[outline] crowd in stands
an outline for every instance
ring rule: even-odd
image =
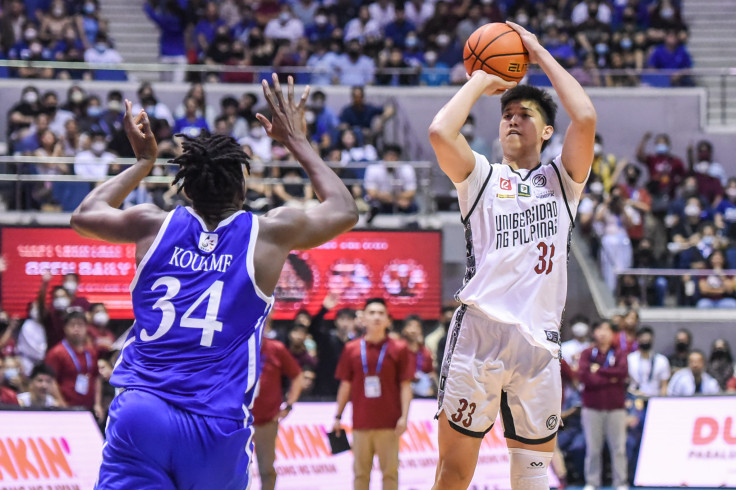
[[[592,254],[599,259],[604,281],[615,294],[620,306],[688,306],[702,308],[736,308],[736,286],[733,275],[736,264],[736,177],[727,175],[723,166],[716,160],[714,146],[706,139],[690,145],[685,159],[672,152],[670,137],[666,134],[652,135],[645,132],[636,151],[636,162],[628,162],[604,151],[603,138],[598,135],[592,172],[578,212],[579,221],[590,240]],[[616,273],[631,268],[685,270],[681,275],[658,275],[652,270],[646,276]]]
[[[432,86],[464,82],[463,45],[473,31],[488,22],[512,20],[534,32],[555,57],[586,86],[631,86],[643,83],[661,86],[694,84],[686,73],[642,77],[637,71],[644,69],[688,70],[693,64],[686,47],[689,32],[681,17],[680,0],[350,0],[227,0],[220,2],[196,0],[148,0],[143,7],[147,16],[160,29],[159,62],[179,66],[188,64],[223,65],[243,68],[239,70],[188,73],[190,81],[252,83],[269,76],[273,69],[285,76],[293,73],[298,83],[355,85]],[[97,1],[71,2],[63,0],[23,2],[19,0],[6,0],[1,19],[0,59],[82,61],[93,63],[113,63],[122,61],[108,37],[108,22],[100,16]],[[80,77],[118,77],[122,74],[110,71],[81,74],[62,70],[21,68],[4,74],[23,78]],[[166,80],[185,81],[185,70],[175,68],[163,75]],[[618,70],[604,75],[600,69]],[[544,75],[533,81],[544,84]]]
[[[133,157],[122,123],[124,112],[124,94],[113,89],[102,98],[74,85],[69,88],[63,101],[55,91],[40,92],[30,84],[22,90],[21,98],[8,112],[8,154],[39,157],[39,162],[6,165],[5,172],[35,175],[75,175],[85,182],[29,182],[7,185],[0,192],[5,206],[22,210],[73,211],[95,183],[124,170],[119,157]],[[179,134],[194,136],[205,130],[234,137],[251,158],[250,174],[247,180],[246,209],[261,213],[280,205],[307,208],[317,203],[312,190],[299,167],[285,148],[271,139],[254,116],[258,112],[268,112],[259,103],[259,96],[246,91],[241,97],[225,96],[217,104],[207,99],[202,84],[193,83],[179,106],[171,108],[159,101],[150,83],[142,83],[133,99],[133,114],[145,108],[158,141],[160,158],[174,158],[181,151]],[[316,89],[311,95],[305,116],[306,130],[315,149],[349,185],[360,208],[370,218],[379,213],[415,213],[418,209],[416,194],[418,187],[417,172],[412,165],[399,162],[409,159],[400,146],[383,141],[384,123],[394,116],[395,108],[390,102],[382,106],[372,104],[365,99],[364,88],[355,86],[350,103],[340,109],[330,107],[325,93]],[[125,207],[140,203],[153,203],[167,210],[185,202],[185,198],[165,180],[159,183],[144,182],[126,199]],[[157,165],[151,173],[155,176],[172,176],[176,169]],[[61,163],[47,157],[70,157],[74,163]]]

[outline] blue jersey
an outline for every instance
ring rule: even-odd
[[[223,221],[210,233],[202,219],[189,207],[179,207],[168,214],[152,245],[140,263],[131,287],[135,324],[125,344],[111,379],[113,386],[151,392],[179,408],[202,415],[250,421],[255,385],[260,373],[260,344],[263,324],[274,300],[262,293],[255,284],[253,257],[258,230],[258,220],[254,215],[240,211]]]

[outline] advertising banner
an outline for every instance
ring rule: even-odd
[[[334,311],[341,308],[361,308],[367,298],[382,297],[387,301],[393,318],[401,319],[410,314],[417,314],[426,319],[438,319],[441,301],[441,233],[435,232],[356,231],[347,233],[312,250],[290,253],[274,293],[276,300],[274,319],[292,319],[300,308],[315,314],[319,310],[326,294],[333,293],[338,296],[339,302]],[[2,303],[7,312],[24,316],[28,303],[36,297],[43,273],[48,270],[53,276],[51,287],[61,285],[61,277],[68,272],[81,275],[78,295],[86,297],[91,303],[104,302],[112,319],[132,319],[129,286],[135,274],[135,246],[131,244],[111,244],[81,237],[69,228],[6,228],[2,228],[2,254],[8,265],[2,279]]]
[[[101,459],[102,437],[92,414],[88,412],[14,411],[0,411],[0,490],[88,490],[93,488],[96,480]]]
[[[332,429],[336,405],[332,403],[298,403],[287,418],[281,422],[277,439],[275,467],[278,476],[276,486],[277,490],[341,490],[352,488],[353,474],[353,458],[351,450],[332,456],[327,435]],[[438,457],[437,438],[437,422],[433,419],[437,409],[436,400],[412,400],[410,411],[408,429],[400,439],[399,488],[403,490],[425,490],[432,487]],[[510,488],[508,454],[500,420],[483,440],[471,490],[497,490]],[[371,489],[381,489],[381,474],[376,457],[371,479]],[[350,426],[351,420],[350,403],[342,416],[343,426],[347,428],[348,440],[352,442]],[[261,489],[257,471],[257,463],[252,465],[254,483],[252,488]],[[555,486],[558,482],[550,470],[550,485]]]
[[[650,398],[647,410],[635,480],[636,486],[677,487],[736,487],[736,396],[719,396],[715,397],[669,398]]]

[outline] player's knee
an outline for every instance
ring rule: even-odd
[[[548,490],[549,486],[547,474],[547,469],[552,458],[552,452],[544,452],[518,448],[509,448],[510,462],[510,468],[511,484],[512,490]]]
[[[444,460],[440,459],[440,468],[438,475],[436,488],[443,490],[462,489],[467,488],[471,482],[474,472],[474,466],[470,465],[465,465],[458,461]]]

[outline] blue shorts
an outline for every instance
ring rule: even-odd
[[[249,487],[249,466],[253,452],[252,427],[244,427],[243,421],[198,415],[175,407],[155,395],[140,390],[126,390],[116,396],[111,405],[106,430],[106,442],[103,448],[103,459],[96,489],[134,489],[138,490],[199,489],[243,490]]]

